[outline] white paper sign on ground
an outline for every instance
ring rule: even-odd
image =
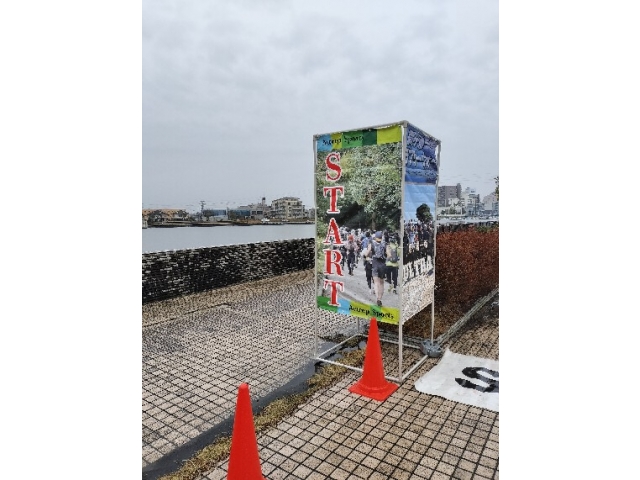
[[[458,402],[494,411],[499,413],[499,361],[454,353],[447,349],[439,363],[417,381],[414,387],[420,392],[438,396]]]

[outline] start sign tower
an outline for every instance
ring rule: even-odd
[[[431,343],[433,343],[433,302],[434,298],[437,190],[441,141],[406,121],[395,123],[346,131],[315,135],[313,139],[315,168],[314,181],[316,216],[316,304],[318,309],[352,317],[356,320],[374,318],[380,322],[398,325],[399,377],[387,377],[402,382],[422,361],[403,374],[402,357],[402,342],[402,324],[431,304]],[[338,346],[320,354],[315,356],[321,361],[333,363],[323,357],[340,347]]]

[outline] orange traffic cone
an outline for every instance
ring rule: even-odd
[[[227,477],[228,480],[265,480],[262,474],[255,431],[248,384],[243,383],[239,386],[236,406],[230,452],[230,456]]]
[[[384,374],[378,329],[376,320],[373,317],[370,322],[369,334],[365,354],[362,378],[356,383],[350,387],[348,391],[380,401],[386,400],[399,386],[386,380]]]

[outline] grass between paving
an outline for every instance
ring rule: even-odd
[[[258,414],[253,416],[256,434],[276,425],[283,419],[291,414],[317,392],[333,385],[346,373],[348,369],[332,364],[327,364],[307,381],[309,387],[303,392],[280,398],[270,403]],[[228,457],[230,452],[231,436],[223,436],[201,450],[190,459],[176,472],[163,476],[159,480],[193,480],[209,471],[217,464]],[[350,366],[362,366],[364,355],[364,350],[356,350],[343,353],[339,363]]]

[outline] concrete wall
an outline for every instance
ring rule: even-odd
[[[308,269],[314,268],[314,238],[292,240],[170,251],[142,254],[142,304],[180,296],[203,291],[262,279]]]
[[[159,252],[142,254],[142,304],[203,291],[262,279],[308,269],[314,268],[314,238],[281,241]],[[498,222],[488,221],[475,224],[439,225],[438,233],[470,229],[471,225],[478,227],[486,227]]]

